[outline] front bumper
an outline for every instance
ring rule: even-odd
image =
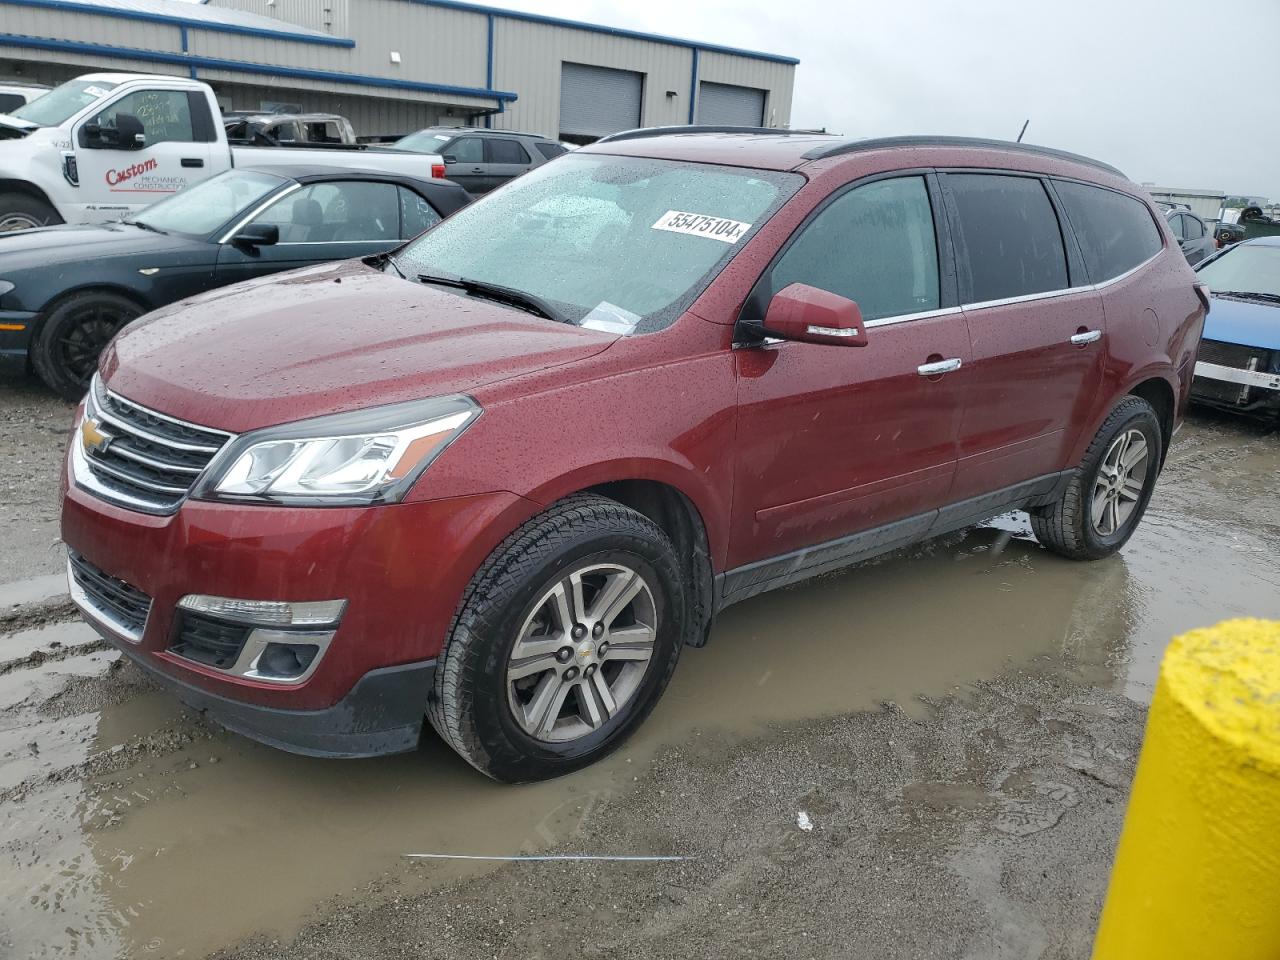
[[[164,670],[142,652],[120,643],[110,631],[101,629],[89,613],[85,617],[100,633],[187,705],[234,732],[270,746],[301,755],[340,758],[370,757],[410,751],[418,746],[434,676],[436,660],[405,664],[370,671],[358,680],[347,695],[330,707],[316,710],[292,710],[252,704],[205,690],[183,681]]]
[[[361,508],[300,508],[187,501],[167,517],[138,513],[102,501],[63,477],[62,537],[68,548],[98,569],[150,597],[150,607],[136,630],[126,632],[88,611],[85,618],[135,661],[166,678],[188,702],[196,701],[227,725],[263,740],[312,752],[355,755],[360,749],[324,749],[319,731],[342,717],[338,732],[362,731],[368,719],[354,716],[379,698],[380,678],[389,667],[418,676],[440,653],[458,603],[472,574],[504,536],[539,509],[535,504],[507,492]],[[287,685],[238,676],[179,655],[172,649],[179,628],[178,601],[188,594],[297,602],[346,599],[348,608],[314,671],[304,682]],[[428,685],[413,704],[419,727]],[[300,712],[325,712],[329,718],[300,719]],[[403,749],[404,722],[383,729],[397,729]],[[289,740],[288,729],[300,730],[300,739]]]
[[[1197,361],[1191,391],[1191,398],[1198,403],[1233,412],[1263,416],[1280,415],[1280,373],[1202,361]]]
[[[1206,379],[1272,390],[1280,390],[1280,372],[1269,372],[1234,368],[1229,366],[1198,361],[1195,368],[1195,375]]]
[[[0,310],[0,370],[9,371],[19,371],[26,368],[29,348],[39,314],[33,312]]]

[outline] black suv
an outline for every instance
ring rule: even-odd
[[[441,155],[445,161],[447,178],[459,184],[472,194],[484,193],[565,152],[566,148],[554,140],[540,135],[478,128],[432,127],[410,134],[393,143],[396,148]]]

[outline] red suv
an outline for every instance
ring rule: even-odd
[[[655,706],[685,645],[702,646],[717,612],[733,602],[1021,507],[1045,546],[1074,559],[1102,558],[1122,546],[1140,520],[1186,402],[1207,300],[1162,218],[1133,182],[1098,161],[1025,145],[946,138],[852,140],[803,134],[679,128],[621,134],[542,166],[451,217],[389,256],[297,271],[187,299],[130,325],[105,353],[68,450],[62,525],[73,595],[95,628],[188,701],[234,730],[295,752],[352,757],[413,749],[425,718],[478,770],[503,781],[537,780],[578,768],[617,746]]]

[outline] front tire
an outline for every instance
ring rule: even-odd
[[[104,291],[88,291],[69,296],[57,303],[48,313],[37,333],[30,349],[30,358],[35,371],[47,386],[67,400],[78,401],[86,392],[102,351],[119,330],[143,312],[134,302],[122,296]]]
[[[444,740],[477,769],[494,779],[511,783],[549,779],[586,766],[617,748],[645,719],[662,694],[679,658],[687,601],[674,546],[658,526],[634,510],[601,496],[578,495],[560,502],[523,525],[495,550],[469,583],[438,664],[428,717]]]
[[[24,193],[10,192],[0,194],[0,233],[64,223],[55,208],[42,200]]]
[[[1123,399],[1102,424],[1083,457],[1080,468],[1057,501],[1030,512],[1031,527],[1040,543],[1049,549],[1071,559],[1100,559],[1114,553],[1129,539],[1145,511],[1163,462],[1163,435],[1159,421],[1150,403],[1132,394]]]

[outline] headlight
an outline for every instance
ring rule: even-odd
[[[15,289],[15,284],[10,281],[0,280],[0,297],[11,292]]]
[[[254,500],[286,504],[345,505],[395,502],[402,497],[426,468],[482,411],[468,396],[450,396],[322,417],[248,433],[236,439],[218,456],[192,496],[205,499]]]

